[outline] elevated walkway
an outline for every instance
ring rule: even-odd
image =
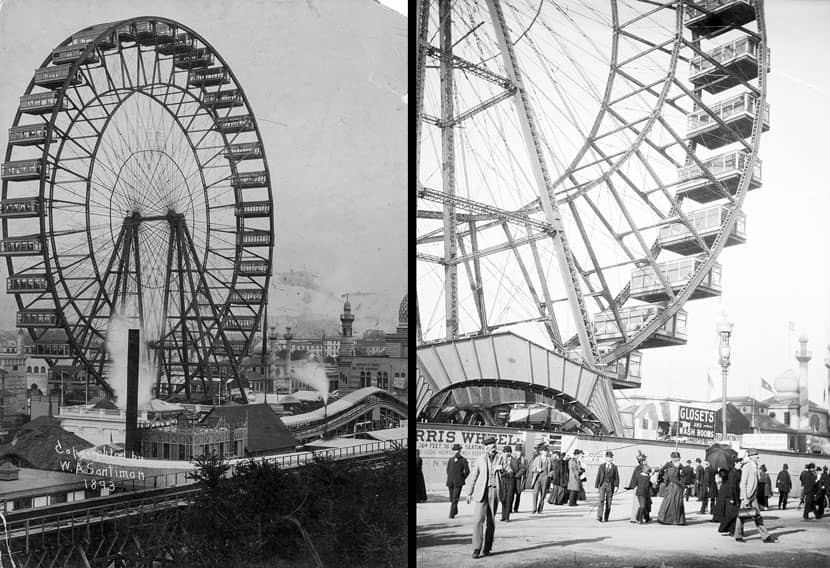
[[[605,432],[623,432],[623,426],[613,395],[611,381],[599,373],[511,332],[503,332],[490,335],[462,338],[451,341],[428,343],[417,348],[417,364],[418,368],[416,417],[422,412],[434,396],[453,387],[469,384],[502,384],[566,398],[572,407],[572,416],[581,422],[599,422]]]

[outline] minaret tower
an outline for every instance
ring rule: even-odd
[[[799,339],[800,349],[794,354],[799,364],[798,399],[799,406],[798,411],[799,420],[798,423],[798,429],[809,429],[809,405],[808,382],[808,364],[812,357],[811,352],[807,350],[808,337],[803,333]]]
[[[354,354],[353,326],[354,316],[351,312],[351,305],[347,295],[343,308],[343,312],[340,317],[341,325],[341,331],[340,356],[353,356]]]

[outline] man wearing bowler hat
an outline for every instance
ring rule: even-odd
[[[446,471],[447,473],[447,480],[446,484],[449,490],[451,504],[449,516],[451,520],[458,512],[458,503],[461,493],[462,488],[470,472],[469,466],[467,460],[461,454],[462,446],[457,443],[452,446],[455,455],[448,460]]]
[[[533,514],[541,514],[543,508],[545,493],[548,483],[551,470],[551,463],[547,455],[547,446],[541,443],[537,448],[538,454],[533,460],[531,465],[532,481],[531,486],[533,490]]]
[[[599,467],[595,483],[595,487],[599,489],[599,501],[597,509],[597,520],[600,522],[607,522],[610,515],[613,494],[617,489],[619,485],[619,475],[617,466],[613,464],[613,453],[610,451],[605,451],[605,463]]]
[[[747,515],[752,517],[762,537],[764,543],[774,542],[774,538],[769,534],[764,525],[757,499],[759,474],[758,459],[759,461],[758,449],[749,449],[746,453],[746,458],[741,469],[740,488],[741,508]],[[740,511],[736,520],[735,533],[735,540],[743,543],[743,524],[744,520]]]
[[[467,498],[468,505],[474,498],[475,504],[473,515],[473,559],[488,555],[492,547],[495,527],[494,517],[497,509],[502,463],[497,454],[496,438],[492,436],[484,439],[485,453],[475,460],[471,475],[471,483]]]
[[[515,448],[515,458],[518,466],[518,470],[514,476],[515,486],[515,496],[513,506],[513,512],[518,512],[521,494],[525,487],[528,467],[528,463],[524,455],[524,447],[518,444]]]

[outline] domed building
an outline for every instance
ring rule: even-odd
[[[828,432],[828,413],[826,408],[810,399],[808,389],[808,364],[812,357],[812,353],[807,350],[808,337],[804,335],[799,337],[799,348],[795,353],[795,357],[799,364],[798,370],[789,369],[778,375],[774,380],[775,395],[763,401],[768,406],[770,416],[776,418],[785,424],[803,432],[811,432],[815,434]]]
[[[776,393],[761,402],[767,407],[769,416],[796,430],[807,431],[814,433],[828,433],[828,410],[813,400],[808,399],[808,408],[806,416],[800,420],[799,415],[800,411],[799,388],[799,371],[795,369],[789,369],[776,376],[773,382]]]

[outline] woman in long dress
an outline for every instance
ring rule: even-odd
[[[667,484],[667,488],[666,495],[661,504],[658,514],[658,522],[662,524],[681,525],[686,525],[684,502],[685,482],[680,461],[680,454],[673,451],[671,455],[672,461],[665,466],[665,477]]]
[[[771,480],[764,463],[760,467],[758,487],[757,493],[758,499],[758,505],[761,510],[768,510],[768,498],[772,495]]]
[[[735,475],[730,482],[729,475],[731,471],[722,470],[724,479],[718,495],[718,505],[722,507],[720,514],[720,522],[718,530],[721,533],[727,533],[732,537],[734,534],[736,521],[739,511],[737,504],[739,489],[735,482]]]
[[[417,482],[417,486],[416,491],[417,491],[416,498],[417,502],[427,502],[427,495],[425,485],[425,479],[423,474],[422,467],[423,461],[419,454],[419,450],[416,449]]]

